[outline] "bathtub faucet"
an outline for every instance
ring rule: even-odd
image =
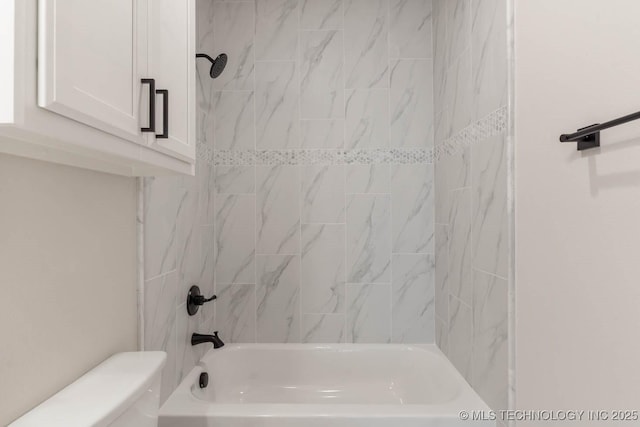
[[[192,334],[191,343],[192,345],[196,345],[208,342],[212,343],[214,350],[224,346],[224,342],[218,337],[218,331],[214,331],[213,335],[207,335],[195,333]]]

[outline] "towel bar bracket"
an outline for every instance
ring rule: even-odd
[[[598,132],[584,136],[577,140],[577,150],[580,151],[586,150],[588,149],[600,147],[600,130]],[[588,129],[592,127],[599,126],[599,124],[595,124],[584,128],[578,129],[578,132]]]

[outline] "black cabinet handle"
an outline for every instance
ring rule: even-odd
[[[161,139],[167,139],[169,136],[169,122],[168,124],[169,116],[169,91],[165,89],[156,90],[156,94],[163,96],[163,130],[162,134],[156,134],[156,138]]]
[[[155,132],[155,123],[156,119],[155,108],[155,96],[156,92],[155,85],[155,79],[149,78],[145,78],[141,79],[141,84],[149,84],[149,127],[142,127],[141,130],[143,132]]]

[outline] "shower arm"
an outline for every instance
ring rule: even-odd
[[[206,54],[202,53],[197,53],[196,56],[196,58],[205,58],[207,59],[213,64],[215,61],[212,57]]]

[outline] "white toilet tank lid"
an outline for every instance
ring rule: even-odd
[[[165,363],[167,353],[159,352],[127,352],[114,355],[38,406],[12,423],[9,427],[45,427],[100,426],[118,416],[134,403],[150,385]]]

